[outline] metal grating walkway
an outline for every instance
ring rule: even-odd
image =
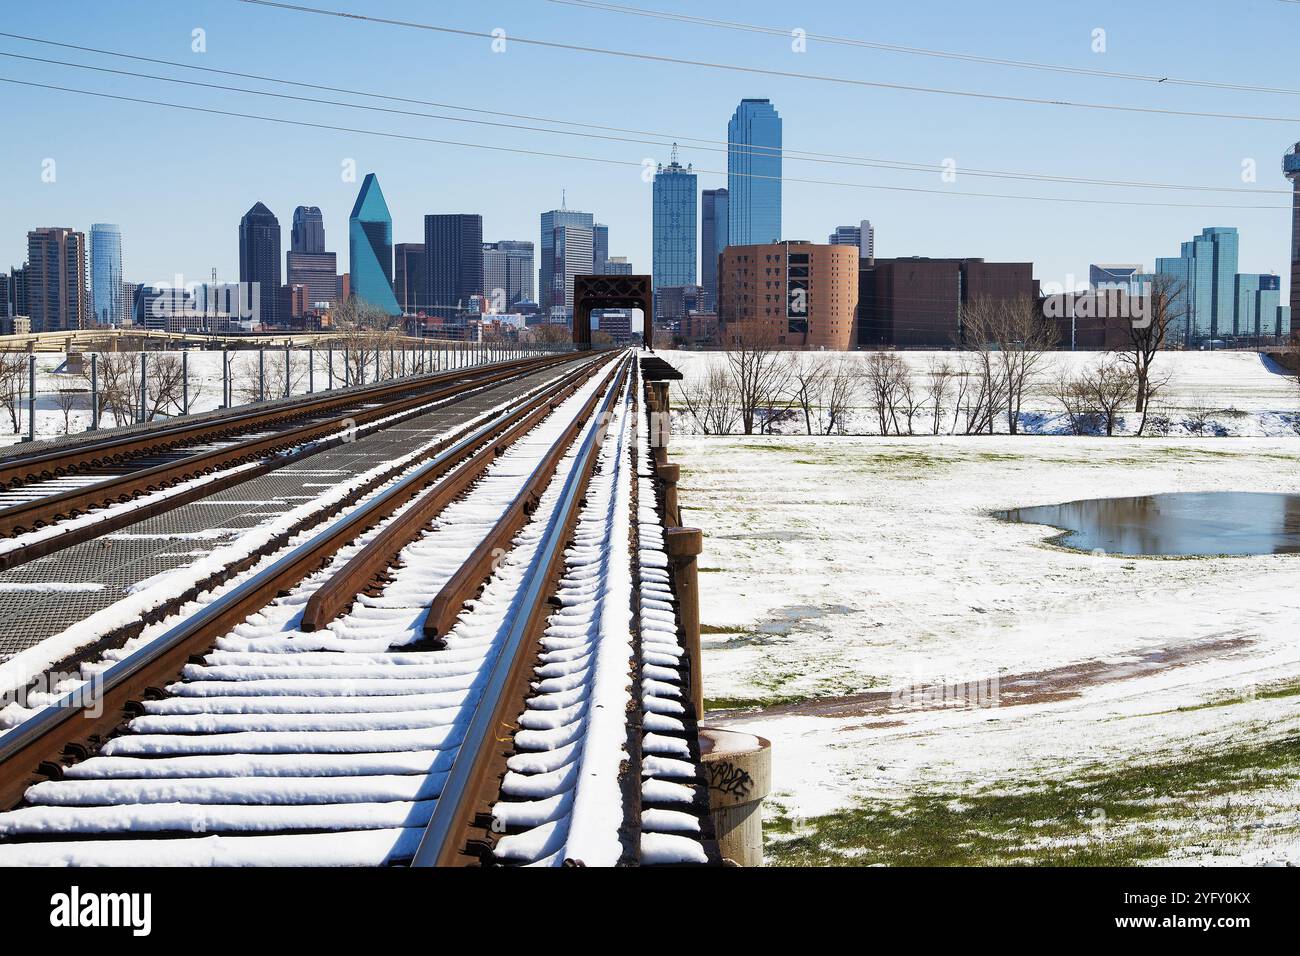
[[[0,662],[36,644],[127,596],[138,584],[154,576],[181,567],[315,497],[331,487],[408,452],[494,406],[522,394],[568,369],[567,363],[493,388],[306,458],[203,499],[0,573]]]

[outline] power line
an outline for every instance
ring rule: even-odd
[[[240,2],[295,12],[330,16],[348,20],[411,28],[463,37],[492,40],[503,39],[508,42],[569,51],[759,75],[808,80],[860,87],[952,96],[992,101],[1153,115],[1293,124],[1300,123],[1300,117],[1287,117],[1185,110],[1028,97],[874,81],[831,75],[778,70],[558,42],[518,36],[495,37],[489,33],[348,12],[329,10],[273,0],[236,0]]]
[[[41,83],[0,76],[0,82],[119,101],[308,128],[507,153],[569,160],[614,166],[644,168],[641,162],[426,137],[411,134],[372,130],[184,104]],[[901,186],[895,186],[782,176],[768,176],[750,173],[731,173],[732,176],[813,185],[835,186],[871,190],[1024,201],[1152,208],[1236,209],[1241,210],[1290,210],[1292,206],[1174,203],[988,193]],[[693,171],[702,174],[724,176],[727,172],[696,167]]]
[[[1178,85],[1256,93],[1300,95],[1300,90],[1249,85],[1199,79],[1103,70],[948,51],[943,51],[861,39],[805,32],[805,39],[828,43],[897,53],[1083,76],[1136,81],[1155,84]],[[547,0],[553,3],[613,13],[707,26],[738,31],[779,36],[789,40],[792,32],[788,29],[642,8],[593,0]],[[1300,0],[1284,0],[1299,4]]]
[[[696,140],[692,137],[676,137],[672,134],[626,130],[644,136],[654,136],[655,140],[638,139],[601,133],[586,133],[395,109],[203,82],[0,51],[0,56],[28,61],[210,89],[444,121],[603,140],[665,147],[680,140]],[[961,174],[990,178],[1143,188],[1236,193],[1290,195],[1291,190],[1128,181],[962,168]],[[764,148],[740,148],[725,141],[699,139],[697,148],[708,151],[783,156],[794,160],[932,174],[944,170],[942,165],[851,157]],[[204,67],[25,37],[0,31],[0,36],[65,47],[111,56],[143,60],[254,80],[343,93],[347,95],[411,102],[427,102],[343,88],[328,87],[260,75]],[[514,117],[519,115],[475,108],[475,112]],[[540,122],[563,123],[567,121],[537,118]],[[443,107],[464,110],[472,109],[464,107]]]

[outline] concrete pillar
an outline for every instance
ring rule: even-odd
[[[701,762],[706,773],[711,814],[722,858],[736,864],[750,867],[763,865],[763,849],[761,803],[771,789],[771,742],[762,737],[715,727],[699,726],[699,741]]]

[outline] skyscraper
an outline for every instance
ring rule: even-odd
[[[394,293],[399,305],[405,315],[423,310],[426,283],[425,245],[421,243],[400,243],[395,245]]]
[[[471,297],[483,295],[482,215],[474,214],[442,214],[424,216],[425,276],[425,311],[446,321],[466,316]]]
[[[528,241],[503,240],[495,243],[483,243],[484,293],[495,311],[508,311],[520,302],[533,300],[534,254],[533,242]]]
[[[392,218],[377,179],[374,173],[368,173],[364,179],[349,220],[350,292],[356,299],[392,315],[400,315],[401,311],[393,291]]]
[[[297,206],[294,211],[291,234],[291,251],[301,253],[325,253],[325,243],[323,217],[319,207]]]
[[[114,224],[97,223],[91,225],[90,236],[91,268],[91,300],[93,307],[93,321],[100,325],[117,327],[122,325],[125,315],[125,306],[122,273],[122,256],[120,227]]]
[[[782,120],[768,99],[743,99],[728,124],[728,182],[729,204],[728,245],[766,244],[780,241],[781,232]]]
[[[606,224],[597,223],[593,224],[593,274],[605,274],[609,251],[609,228]]]
[[[241,219],[239,229],[239,280],[248,287],[247,301],[255,308],[254,321],[272,325],[279,319],[279,291],[281,284],[281,234],[278,219],[263,203],[257,202]]]
[[[554,309],[572,309],[572,276],[579,272],[566,272],[564,268],[557,268],[556,231],[560,226],[586,230],[588,251],[584,273],[591,273],[594,259],[594,216],[590,213],[562,208],[541,213],[539,280],[538,286],[539,306],[544,313]]]
[[[1238,337],[1247,338],[1271,337],[1277,334],[1278,314],[1280,304],[1280,277],[1272,274],[1237,274],[1236,279],[1233,334]]]
[[[717,302],[717,274],[718,256],[727,245],[728,229],[728,190],[724,188],[703,191],[701,217],[701,285],[705,292],[706,308],[715,310]]]
[[[834,232],[828,237],[828,243],[832,245],[846,245],[858,247],[860,259],[874,259],[874,229],[869,220],[862,220],[858,226],[838,226]]]
[[[659,165],[653,181],[652,216],[652,278],[655,302],[655,318],[660,318],[659,290],[670,287],[694,286],[696,282],[697,237],[697,178],[690,166],[684,167],[677,162],[677,153],[675,145],[669,166]]]
[[[593,231],[590,227],[574,225],[557,225],[552,232],[553,268],[553,305],[550,310],[552,322],[573,316],[574,276],[592,274],[592,251]]]
[[[1233,227],[1209,227],[1191,240],[1182,244],[1180,257],[1156,259],[1156,273],[1171,277],[1179,286],[1172,303],[1175,313],[1180,314],[1178,331],[1171,330],[1169,341],[1192,345],[1199,341],[1233,333],[1236,301],[1236,278],[1238,262],[1238,232]]]
[[[1291,316],[1300,315],[1300,143],[1296,143],[1292,151],[1284,155],[1283,168],[1284,175],[1293,183],[1293,210],[1290,257],[1291,268],[1289,298]]]
[[[88,309],[86,298],[86,235],[68,228],[50,227],[33,230],[28,233],[28,262],[26,268],[26,290],[32,332],[65,331],[80,329],[85,325]]]

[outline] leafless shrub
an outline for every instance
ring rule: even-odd
[[[1131,405],[1138,390],[1138,377],[1131,366],[1113,357],[1083,371],[1075,380],[1064,380],[1058,387],[1058,396],[1076,430],[1082,422],[1093,418],[1108,437],[1112,436],[1127,407]]]
[[[739,424],[740,416],[734,384],[728,369],[718,366],[712,366],[703,377],[675,389],[676,395],[699,431],[707,435],[730,435]]]

